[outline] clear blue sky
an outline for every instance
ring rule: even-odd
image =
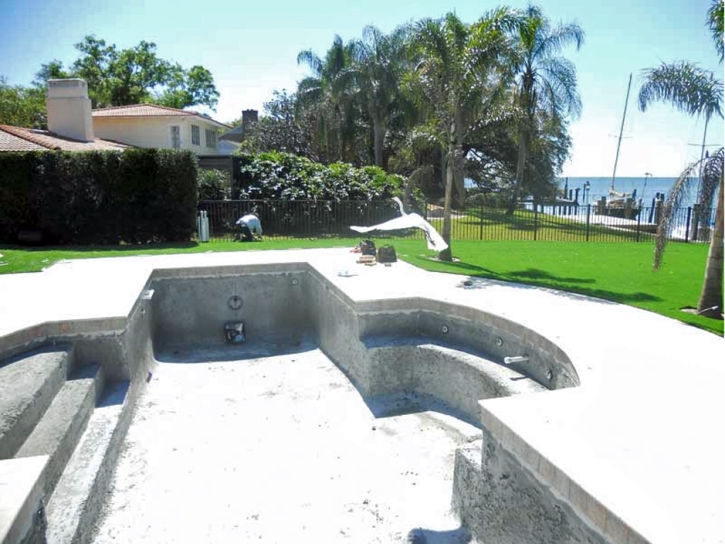
[[[386,32],[402,23],[424,17],[439,17],[452,10],[469,23],[500,3],[471,0],[306,0],[251,1],[247,0],[216,0],[208,3],[185,0],[0,0],[0,72],[14,84],[28,84],[42,63],[56,58],[69,65],[77,56],[73,45],[90,33],[122,48],[134,46],[142,39],[156,42],[159,56],[187,67],[200,63],[211,71],[221,96],[214,117],[223,122],[239,117],[242,109],[260,109],[275,88],[293,90],[306,71],[296,65],[297,52],[309,48],[323,55],[337,33],[345,40],[360,36],[363,27],[372,23]],[[569,176],[611,176],[629,73],[635,73],[617,176],[642,176],[649,171],[656,177],[676,176],[688,161],[699,158],[704,122],[692,119],[668,106],[657,105],[643,115],[636,107],[637,77],[641,69],[658,65],[661,61],[692,60],[724,77],[704,22],[709,0],[618,0],[596,1],[549,0],[539,3],[552,21],[577,21],[586,32],[586,40],[579,53],[572,49],[565,53],[577,66],[584,114],[572,123],[573,153],[562,174]],[[723,122],[720,118],[709,124],[708,143],[723,145]],[[513,7],[523,7],[526,2],[518,0],[507,3]]]

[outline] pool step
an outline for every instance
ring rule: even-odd
[[[96,403],[98,393],[103,386],[103,379],[100,365],[94,364],[80,367],[61,388],[30,435],[14,457],[18,458],[47,455],[49,459],[44,476],[44,486],[45,502],[47,503],[90,418]]]
[[[364,340],[370,362],[369,386],[368,395],[373,396],[405,392],[413,392],[432,396],[442,401],[465,416],[468,421],[479,421],[478,400],[544,391],[545,387],[534,380],[492,360],[485,354],[462,350],[447,344],[432,342],[428,338],[412,337],[372,337]]]
[[[73,352],[71,346],[57,348],[38,350],[20,355],[0,363],[0,459],[9,459],[15,455],[30,435],[51,404],[55,396],[65,382],[72,365]]]
[[[120,447],[130,422],[131,409],[128,398],[129,382],[122,382],[107,387],[100,402],[91,415],[86,428],[61,477],[50,500],[46,505],[46,513],[47,525],[46,536],[48,544],[77,544],[90,542],[93,532],[116,461]]]

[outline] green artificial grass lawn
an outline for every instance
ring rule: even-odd
[[[375,237],[378,244],[393,243],[401,259],[427,270],[444,272],[538,285],[615,301],[652,311],[723,335],[723,321],[711,319],[682,312],[681,308],[696,307],[702,285],[708,249],[706,244],[668,243],[662,268],[656,272],[652,271],[653,244],[649,242],[631,243],[516,241],[454,241],[452,245],[456,263],[437,262],[435,253],[427,250],[424,240]],[[209,251],[227,251],[354,246],[360,238],[335,239],[269,239],[255,243],[221,242],[160,245],[148,247],[128,246],[109,248],[29,248],[0,247],[1,273],[28,272],[38,271],[61,259],[180,253],[201,253]]]

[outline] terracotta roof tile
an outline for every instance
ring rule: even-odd
[[[17,127],[6,125],[0,125],[0,151],[27,151],[49,149],[72,151],[97,150],[123,150],[130,146],[123,144],[98,138],[91,142],[85,142],[61,136],[47,131]]]
[[[138,104],[126,106],[111,107],[93,110],[92,115],[95,118],[108,117],[164,117],[185,116],[183,117],[195,116],[222,126],[228,126],[202,114],[194,111],[189,111],[152,104]]]
[[[189,116],[196,115],[195,113],[168,107],[150,104],[132,105],[97,109],[92,112],[93,117],[125,117],[148,116]]]
[[[42,146],[4,131],[2,126],[0,126],[0,151],[30,151],[48,149]]]

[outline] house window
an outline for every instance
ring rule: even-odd
[[[180,126],[170,126],[171,134],[171,144],[173,149],[178,149],[181,147]]]
[[[199,126],[195,125],[191,125],[191,141],[192,145],[200,145],[200,130]]]
[[[217,134],[215,130],[206,129],[205,133],[206,137],[206,147],[215,149],[217,145]]]

